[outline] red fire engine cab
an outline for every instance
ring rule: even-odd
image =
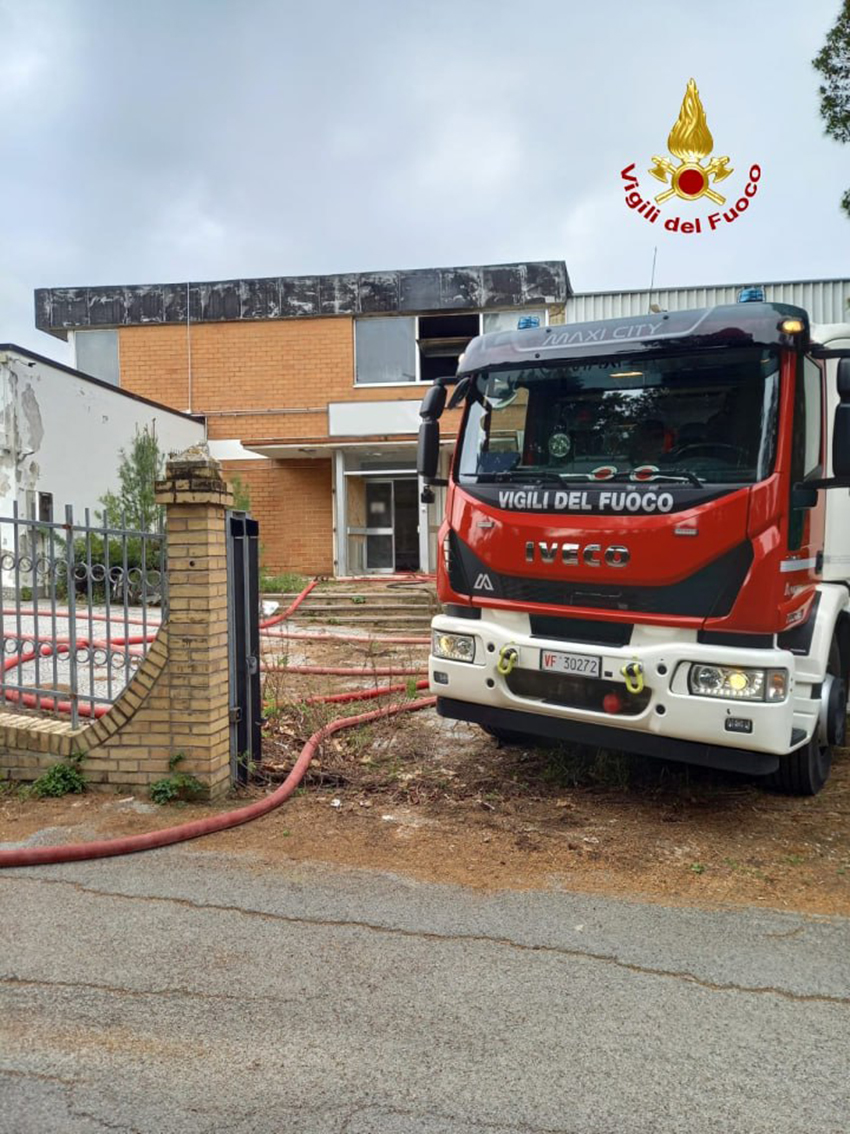
[[[430,683],[442,716],[474,722],[504,740],[538,736],[592,744],[765,776],[786,792],[814,795],[828,779],[832,749],[845,741],[850,632],[850,325],[811,327],[806,312],[793,306],[758,302],[581,324],[553,325],[480,336],[470,343],[454,376],[431,386],[422,403],[418,465],[426,484],[447,489],[437,588],[445,610],[433,620]],[[439,418],[447,403],[464,411],[450,467],[440,480]]]

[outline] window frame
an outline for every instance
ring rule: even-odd
[[[385,383],[377,382],[359,382],[357,378],[357,326],[359,322],[379,318],[411,318],[408,314],[389,315],[377,312],[372,315],[362,315],[353,317],[353,374],[352,387],[356,389],[406,389],[433,386],[434,380],[421,378],[421,354],[419,346],[419,321],[421,317],[430,317],[435,314],[456,315],[478,315],[478,335],[483,334],[483,323],[485,314],[496,314],[501,312],[516,313],[519,317],[527,309],[510,307],[489,310],[456,311],[418,313],[412,316],[414,321],[415,377],[414,381],[406,381]],[[535,312],[543,310],[543,326],[549,326],[549,309],[545,304],[541,307],[532,307],[527,310]]]

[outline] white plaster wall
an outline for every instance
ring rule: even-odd
[[[136,429],[154,426],[161,451],[167,454],[204,441],[204,426],[167,410],[155,407],[42,362],[9,351],[0,356],[0,508],[8,516],[15,498],[22,515],[27,516],[35,492],[53,493],[54,520],[62,521],[65,505],[72,504],[80,519],[84,508],[99,509],[102,495],[118,488],[117,472],[122,448],[129,450]]]

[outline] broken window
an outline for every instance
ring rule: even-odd
[[[524,316],[537,317],[540,326],[546,325],[546,309],[518,309],[485,313],[443,314],[357,318],[355,322],[355,383],[359,385],[428,382],[456,373],[459,358],[472,338],[482,333],[517,329],[519,321]]]
[[[431,381],[444,376],[452,376],[456,373],[459,357],[471,339],[480,333],[480,314],[420,316],[418,320],[418,341],[420,361],[420,381]]]

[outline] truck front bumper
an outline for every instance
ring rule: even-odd
[[[434,619],[433,630],[471,636],[476,640],[473,662],[454,661],[431,655],[429,665],[431,692],[437,695],[440,715],[474,722],[490,728],[616,748],[644,754],[762,775],[776,770],[779,756],[804,744],[817,727],[818,702],[809,700],[810,687],[803,686],[804,699],[795,697],[795,656],[786,650],[708,645],[696,641],[696,633],[659,627],[638,627],[631,643],[624,648],[536,637],[517,628],[528,621],[515,615],[512,627],[484,617],[476,621],[441,615]],[[600,658],[600,677],[613,691],[621,691],[625,712],[608,712],[550,699],[536,676],[541,674],[541,653],[548,650]],[[693,663],[788,670],[788,687],[784,701],[768,702],[693,695],[688,689],[687,674]],[[639,701],[629,698],[622,667],[638,660],[646,690]],[[528,679],[520,683],[499,672],[498,661],[504,647],[516,649],[515,667]],[[540,695],[518,694],[517,685],[534,688]]]

